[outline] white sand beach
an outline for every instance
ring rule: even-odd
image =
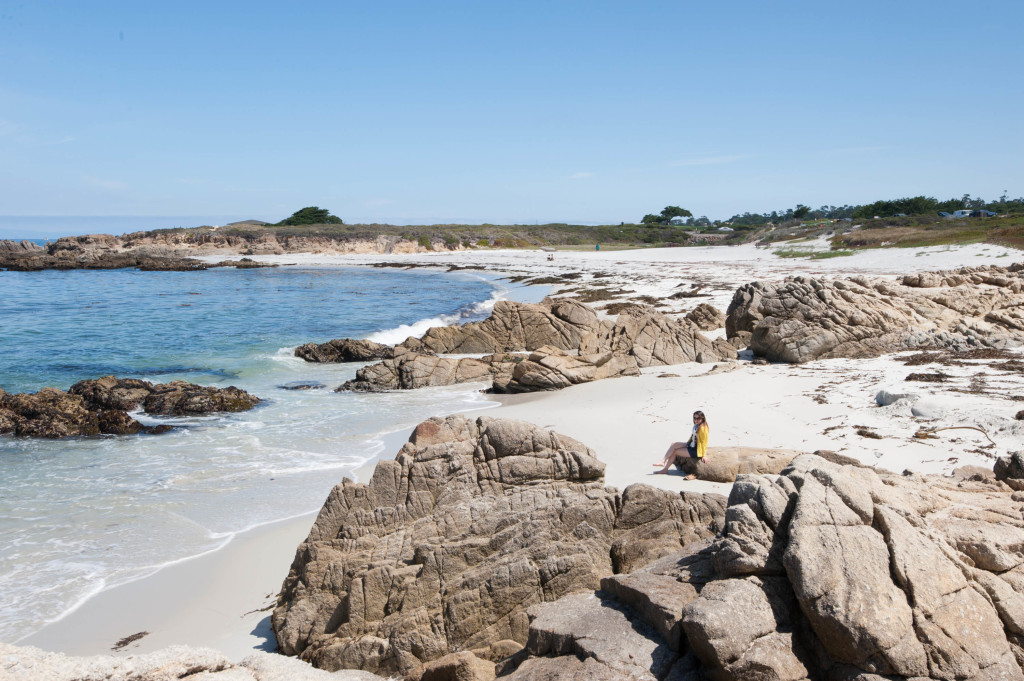
[[[653,475],[654,466],[670,443],[688,437],[693,409],[705,411],[711,430],[711,447],[746,446],[811,451],[829,449],[885,469],[943,473],[967,464],[991,468],[994,457],[1024,448],[1024,423],[1012,418],[1024,405],[1012,398],[1024,392],[1018,378],[972,366],[943,367],[953,377],[944,384],[913,384],[913,391],[933,407],[934,419],[915,417],[905,401],[881,408],[874,401],[879,389],[906,390],[905,375],[919,369],[903,365],[907,353],[865,360],[823,360],[800,365],[737,363],[735,369],[713,371],[713,364],[693,364],[645,369],[642,376],[606,380],[543,394],[495,397],[495,407],[473,414],[523,419],[575,438],[590,446],[606,465],[606,484],[620,488],[639,482],[667,489],[728,494],[729,485],[686,480],[680,475]],[[176,643],[211,646],[239,659],[255,648],[270,649],[268,607],[285,576],[297,546],[313,521],[311,516],[260,528],[239,537],[219,551],[165,569],[148,578],[99,594],[67,617],[19,643],[72,654],[106,654],[119,639],[145,630],[150,634],[123,648],[126,653],[154,650]],[[672,300],[669,312],[682,313],[705,301],[725,310],[736,286],[757,279],[777,280],[792,274],[839,276],[858,273],[886,276],[971,265],[1008,264],[1024,260],[1024,252],[979,243],[971,246],[866,251],[847,257],[818,260],[783,259],[753,246],[573,252],[558,252],[552,262],[541,251],[479,251],[387,256],[287,255],[258,257],[269,262],[317,265],[396,263],[447,268],[454,266],[484,269],[492,274],[535,277],[582,273],[572,284],[625,290],[616,300],[649,295],[662,301],[680,290],[698,288],[708,296]],[[935,427],[973,426],[985,430],[958,429],[939,432],[937,439],[923,440],[912,437],[923,424]],[[400,447],[403,432],[388,443],[391,455]],[[985,389],[961,393],[972,381]],[[554,293],[572,286],[559,283]]]

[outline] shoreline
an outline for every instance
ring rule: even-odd
[[[485,396],[493,404],[481,405],[474,415],[527,420],[583,442],[606,464],[606,484],[621,489],[637,481],[667,490],[728,494],[729,484],[683,480],[681,475],[653,475],[652,463],[660,460],[669,443],[687,437],[690,411],[701,408],[708,414],[712,447],[745,446],[802,450],[830,449],[890,470],[944,473],[961,464],[992,466],[992,456],[978,452],[982,437],[970,431],[954,431],[933,442],[915,441],[912,436],[916,421],[907,408],[874,406],[876,390],[901,383],[908,370],[893,355],[866,360],[826,360],[797,365],[738,363],[734,371],[711,373],[712,365],[695,363],[645,369],[641,375],[574,386],[558,392]],[[100,592],[69,616],[18,642],[74,654],[105,654],[118,639],[144,630],[152,633],[120,652],[143,652],[178,643],[212,646],[237,659],[268,644],[269,612],[258,613],[279,590],[298,544],[305,538],[315,513],[303,519],[241,533],[223,548],[137,581]],[[650,295],[664,300],[683,283],[708,282],[709,295],[677,303],[691,307],[701,301],[718,306],[733,293],[724,285],[760,271],[749,280],[805,273],[841,276],[852,271],[879,274],[949,268],[959,256],[968,264],[999,263],[1001,248],[986,256],[981,249],[907,249],[847,270],[838,259],[789,263],[771,256],[746,263],[739,252],[730,254],[727,262],[693,262],[699,248],[669,249],[687,253],[621,252],[560,254],[553,264],[542,253],[496,252],[398,256],[255,256],[260,259],[282,258],[301,266],[361,265],[397,260],[440,269],[456,264],[508,279],[528,272],[535,276],[569,272],[604,273],[600,286],[630,287],[624,298]],[[352,472],[357,481],[367,483],[378,460],[393,457],[410,432],[403,428],[383,436],[384,450]],[[965,419],[1008,408],[997,396],[963,395],[958,398]],[[224,575],[247,594],[226,600],[209,591]],[[996,436],[1001,451],[1024,442],[1024,435],[1011,430]],[[882,437],[866,440],[857,431],[866,425]],[[942,386],[914,386],[919,392],[942,391]],[[961,452],[954,462],[947,453]],[[573,285],[570,280],[552,293]],[[262,578],[264,566],[273,574]]]

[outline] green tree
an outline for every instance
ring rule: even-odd
[[[311,206],[300,209],[284,220],[276,224],[280,226],[308,225],[317,224],[343,224],[343,220],[333,215],[326,209],[322,209],[316,206]]]
[[[692,213],[690,211],[677,206],[667,206],[660,212],[665,223],[676,217],[692,217]]]
[[[809,207],[802,204],[798,204],[794,210],[792,216],[796,219],[801,219],[805,217],[809,214],[811,210]]]
[[[692,217],[692,213],[688,210],[677,206],[667,206],[658,214],[647,214],[642,218],[641,223],[647,225],[668,224],[674,217]]]

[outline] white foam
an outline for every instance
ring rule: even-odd
[[[442,315],[420,320],[414,323],[372,333],[366,336],[366,340],[392,345],[400,343],[411,336],[418,338],[422,337],[430,328],[464,323],[484,318],[492,311],[497,301],[505,299],[506,290],[495,289],[489,299],[464,306],[452,314]]]

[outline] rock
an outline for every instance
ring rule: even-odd
[[[1019,491],[1024,491],[1024,451],[1020,451],[1012,453],[1008,456],[1000,457],[996,460],[993,470],[996,479],[1005,483],[1013,489]]]
[[[616,354],[629,355],[634,357],[639,367],[667,365],[696,361],[699,354],[703,354],[705,361],[716,361],[723,357],[712,341],[703,336],[695,325],[686,320],[679,321],[666,316],[647,306],[635,306],[624,310],[614,322],[603,321],[595,334],[585,337],[580,347],[580,354],[590,354],[610,351]],[[735,357],[735,349],[730,346],[729,352]]]
[[[530,354],[528,359],[514,364],[511,374],[505,381],[495,379],[493,385],[494,392],[517,393],[560,389],[573,385],[607,378],[640,375],[635,357],[608,352],[586,355],[570,356],[555,347],[545,346]]]
[[[96,435],[101,433],[98,414],[91,410],[83,398],[77,395],[72,395],[53,388],[44,388],[34,394],[5,394],[0,397],[0,412],[3,416],[0,422],[4,427],[4,432],[12,432],[17,436],[49,438]]]
[[[383,359],[390,359],[394,357],[394,351],[392,347],[367,340],[347,339],[332,340],[322,344],[308,343],[295,348],[294,355],[309,362],[326,363],[357,362],[371,361]]]
[[[159,414],[188,415],[224,411],[243,411],[260,402],[258,398],[234,387],[222,388],[205,387],[180,381],[155,385],[145,381],[109,376],[77,383],[66,392],[52,388],[45,388],[34,394],[10,394],[0,391],[0,433],[10,432],[19,436],[54,438],[108,434],[123,435],[141,433],[159,434],[170,429],[167,425],[152,427],[144,426],[125,412],[143,405],[146,413]]]
[[[325,388],[326,386],[322,383],[315,381],[299,381],[297,382],[292,382],[278,386],[280,389],[293,391],[298,390],[316,390]]]
[[[121,656],[108,655],[84,657],[76,657],[47,652],[31,647],[19,647],[0,642],[0,677],[7,681],[170,681],[184,678],[223,681],[383,681],[381,677],[361,671],[354,671],[330,674],[294,659],[271,653],[255,653],[235,665],[219,652],[210,649],[174,646],[148,654]]]
[[[1020,664],[1024,653],[1024,495],[993,481],[918,475],[901,476],[803,454],[776,476],[740,476],[732,488],[722,534],[709,542],[696,542],[630,573],[603,578],[603,595],[586,621],[600,621],[599,607],[611,623],[624,613],[648,642],[632,646],[642,650],[664,643],[673,650],[692,650],[698,660],[675,662],[670,679],[873,679],[1024,679]],[[598,644],[608,636],[599,634],[588,651],[575,639],[585,633],[558,620],[580,612],[580,596],[571,596],[543,606],[557,626],[534,620],[530,630],[549,645],[530,645],[515,674],[541,671],[549,678],[568,678],[566,672],[582,673],[579,659],[595,650],[610,651],[593,668],[600,676],[620,654]],[[995,475],[1005,481],[1018,480],[1024,467],[1024,455],[1013,455],[997,462]]]
[[[1014,418],[1019,421],[1024,420],[1024,410],[1021,410],[1016,413]]]
[[[80,395],[94,409],[113,409],[127,411],[137,408],[153,390],[153,383],[136,379],[120,379],[114,376],[106,376],[98,379],[85,380],[72,385],[68,392],[75,395]]]
[[[838,280],[817,279],[804,276],[791,277],[780,283],[755,282],[738,288],[730,305],[726,322],[727,335],[730,339],[745,331],[751,334],[750,346],[755,353],[773,361],[800,362],[833,357],[869,357],[900,350],[929,347],[962,350],[980,347],[1003,347],[1024,344],[1024,263],[1004,267],[965,267],[955,271],[905,276],[896,282],[886,279],[870,279],[861,276]]]
[[[902,400],[913,402],[920,398],[918,395],[913,393],[891,391],[883,389],[877,392],[875,398],[876,404],[881,407],[888,406]]]
[[[534,350],[546,345],[566,350],[579,348],[583,335],[595,332],[599,327],[597,313],[587,306],[573,300],[548,298],[537,305],[510,301],[497,301],[490,316],[486,320],[458,326],[430,328],[418,342],[436,353],[478,354]]]
[[[708,303],[699,303],[695,309],[686,314],[685,319],[701,330],[708,331],[721,328],[725,325],[726,315]]]
[[[679,655],[658,639],[657,634],[642,623],[633,621],[625,610],[613,601],[603,601],[592,592],[566,596],[555,603],[543,603],[531,607],[528,613],[530,618],[529,635],[526,648],[532,656],[539,657],[550,655],[563,656],[572,655],[581,659],[593,659],[629,678],[654,680],[664,678]]]
[[[486,361],[472,358],[450,358],[419,354],[399,347],[394,358],[359,369],[354,379],[340,386],[337,391],[375,392],[421,388],[431,386],[440,386],[479,381],[487,382],[492,380],[492,365]]]
[[[781,450],[746,447],[711,447],[703,461],[689,458],[680,459],[676,466],[686,475],[693,474],[702,480],[717,482],[734,482],[738,475],[761,474],[778,474],[797,456],[802,453],[795,450]]]
[[[652,557],[644,559],[642,546],[630,556],[630,566],[640,566],[662,555],[666,544],[679,548],[682,533],[706,541],[720,528],[724,499],[715,495],[680,495],[651,488],[618,492],[603,485],[603,465],[579,442],[526,423],[482,417],[474,420],[456,416],[421,422],[394,461],[380,461],[368,485],[344,481],[333,490],[307,538],[298,549],[271,620],[281,650],[326,669],[360,668],[377,673],[416,677],[427,664],[454,652],[493,649],[510,641],[526,645],[529,633],[528,608],[574,593],[593,592],[612,571],[612,545],[620,538],[657,525],[665,535],[644,535]]]
[[[460,652],[447,655],[426,665],[419,681],[492,681],[495,677],[495,667],[494,663],[479,658],[469,652]]]
[[[218,388],[193,384],[182,381],[173,381],[167,384],[156,384],[143,403],[144,411],[149,414],[170,415],[194,415],[218,412],[237,412],[249,410],[260,403],[259,398],[233,386]]]

